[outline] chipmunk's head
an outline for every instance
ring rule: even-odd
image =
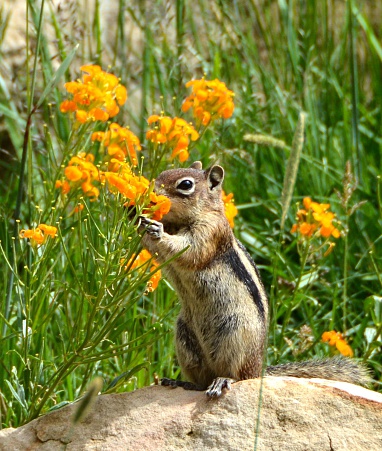
[[[167,196],[171,201],[171,208],[169,213],[163,217],[162,221],[164,225],[186,225],[198,221],[203,220],[203,215],[208,216],[208,213],[216,212],[224,214],[224,205],[222,199],[222,185],[224,177],[224,170],[221,166],[215,165],[205,170],[202,169],[202,163],[198,161],[192,164],[189,168],[183,168],[164,171],[157,178],[155,184],[155,193]]]

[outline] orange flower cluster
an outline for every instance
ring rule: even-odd
[[[186,83],[186,87],[192,87],[192,94],[186,98],[182,106],[182,111],[187,112],[191,107],[198,124],[201,124],[207,126],[210,122],[220,118],[228,119],[232,116],[234,109],[234,105],[233,101],[234,93],[227,88],[224,82],[222,82],[217,79],[210,81],[203,79],[197,80],[192,80]]]
[[[75,112],[77,121],[83,123],[90,121],[101,121],[106,122],[108,119],[117,115],[119,111],[119,106],[123,105],[127,99],[127,91],[125,87],[119,83],[119,79],[114,75],[101,70],[100,66],[94,65],[81,66],[81,71],[84,72],[82,80],[69,82],[65,84],[66,90],[73,95],[72,100],[66,100],[61,103],[60,107],[60,111],[64,113]]]
[[[142,176],[135,175],[128,164],[112,159],[110,163],[119,165],[119,169],[118,173],[112,172],[105,172],[102,176],[108,183],[109,189],[115,192],[119,192],[129,200],[125,204],[125,206],[130,207],[136,205],[137,201],[143,200],[148,192],[150,184],[149,180]],[[161,220],[163,216],[169,212],[171,204],[170,200],[165,196],[151,192],[149,195],[149,204],[142,211],[143,214],[149,214],[154,220]]]
[[[109,171],[117,172],[119,168],[117,163],[112,164],[110,160],[115,159],[123,163],[127,157],[131,165],[136,166],[138,163],[136,152],[141,150],[141,147],[139,139],[136,135],[127,128],[121,127],[116,123],[112,123],[106,132],[98,131],[93,133],[91,137],[92,141],[100,141],[107,149],[108,155],[106,159],[108,162],[108,167]]]
[[[68,194],[70,190],[80,187],[85,195],[89,197],[91,201],[95,201],[99,195],[99,189],[93,185],[93,181],[99,181],[99,172],[96,166],[93,164],[94,160],[94,156],[91,154],[87,154],[82,152],[76,156],[72,157],[64,171],[66,179],[63,181],[58,180],[56,183],[56,188],[60,188],[63,194]]]
[[[322,341],[325,342],[329,342],[330,347],[331,346],[336,346],[337,350],[344,356],[351,357],[354,355],[353,351],[344,338],[342,334],[333,330],[334,331],[328,331],[323,333],[322,336]]]
[[[113,166],[118,167],[118,171],[114,172],[108,171],[103,173],[102,176],[108,183],[109,189],[113,192],[119,192],[127,198],[133,200],[142,195],[148,190],[150,183],[144,176],[136,176],[133,172],[129,164],[115,159],[111,159],[110,162]]]
[[[152,256],[147,250],[143,249],[139,254],[134,256],[129,260],[127,264],[125,264],[125,261],[122,261],[122,265],[124,265],[126,270],[129,269],[130,271],[137,268],[144,273],[148,268],[150,261],[152,265],[149,272],[153,272],[157,268],[158,264],[155,260],[152,260]],[[150,292],[154,291],[157,287],[161,278],[161,270],[157,270],[151,277],[147,284],[147,290]]]
[[[325,238],[329,238],[332,236],[335,238],[340,238],[341,232],[331,223],[335,218],[335,214],[329,211],[330,204],[321,204],[314,202],[307,196],[303,201],[304,209],[300,209],[297,213],[297,223],[292,226],[291,233],[299,232],[301,235],[309,238],[315,233]]]
[[[199,137],[198,132],[188,123],[183,119],[177,117],[173,118],[166,116],[151,115],[148,119],[148,124],[150,125],[154,124],[154,128],[146,132],[146,138],[156,144],[166,144],[173,149],[171,157],[173,159],[178,157],[180,162],[186,161],[189,157],[188,146],[189,148],[190,141],[196,141]]]
[[[28,230],[21,230],[19,234],[20,238],[30,239],[33,246],[36,246],[44,244],[49,236],[53,238],[57,236],[57,227],[51,226],[44,224],[39,224],[37,228]]]
[[[234,203],[233,197],[233,193],[226,195],[224,191],[222,191],[222,198],[224,203],[225,209],[225,214],[228,220],[231,227],[232,229],[234,226],[234,218],[238,213],[238,211]]]

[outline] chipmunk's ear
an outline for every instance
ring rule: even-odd
[[[202,163],[200,161],[196,161],[189,167],[192,169],[202,170]]]
[[[207,175],[207,179],[209,186],[210,189],[213,190],[217,188],[221,187],[222,183],[224,179],[224,170],[221,166],[215,165],[206,171]]]

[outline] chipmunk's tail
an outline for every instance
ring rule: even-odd
[[[265,371],[265,375],[270,376],[288,376],[304,378],[320,378],[352,383],[365,386],[370,385],[371,379],[368,369],[363,364],[359,363],[352,359],[339,357],[323,359],[311,360],[281,364],[274,366],[269,366]]]

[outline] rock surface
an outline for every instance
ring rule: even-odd
[[[382,447],[382,395],[350,384],[323,380],[267,377],[261,386],[261,380],[242,381],[233,385],[232,390],[219,399],[207,400],[203,392],[194,392],[157,386],[144,388],[130,393],[99,396],[92,410],[82,422],[73,427],[71,418],[78,405],[74,404],[39,418],[20,428],[0,431],[0,451],[14,450],[118,450],[219,450],[242,451],[255,449],[256,429],[259,405],[259,392],[261,394],[259,433],[257,437],[257,450],[288,451],[325,450],[380,451]]]

